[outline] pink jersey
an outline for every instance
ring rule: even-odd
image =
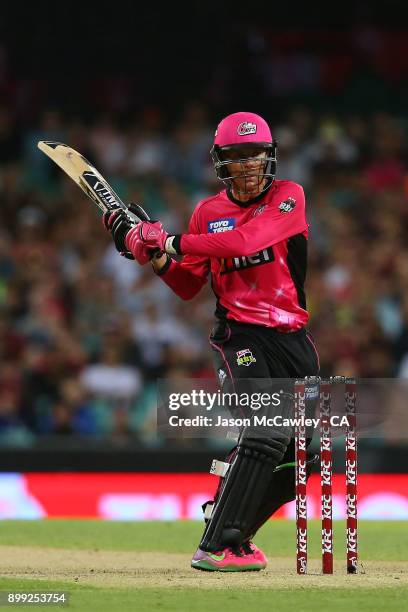
[[[285,332],[296,331],[308,322],[304,289],[307,261],[307,242],[308,228],[305,212],[305,199],[302,187],[294,182],[276,180],[268,191],[254,203],[246,205],[232,201],[225,190],[200,202],[194,211],[189,226],[189,232],[181,237],[181,250],[185,254],[181,263],[173,261],[161,278],[182,298],[191,299],[202,288],[211,272],[212,287],[217,299],[216,316],[273,328]]]

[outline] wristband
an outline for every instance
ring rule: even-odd
[[[181,248],[181,240],[182,234],[177,234],[179,235],[173,235],[168,237],[165,242],[165,249],[166,253],[177,255],[182,255]]]

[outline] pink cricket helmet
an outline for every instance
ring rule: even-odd
[[[220,122],[215,133],[214,145],[221,147],[249,143],[272,143],[272,135],[269,127],[265,120],[257,114],[248,112],[237,112],[226,117]]]
[[[245,176],[244,168],[245,162],[255,154],[250,152],[255,146],[266,153],[263,171],[259,173],[258,178],[264,185],[260,192],[265,191],[275,179],[276,171],[276,155],[277,143],[273,140],[270,128],[265,120],[257,114],[249,112],[239,112],[228,115],[220,122],[215,132],[214,143],[211,152],[215,170],[217,176],[228,188],[232,188],[232,181],[239,176]],[[241,164],[241,174],[235,176],[230,174],[229,165],[234,160],[236,164],[236,156],[232,161],[228,154],[233,149],[242,149],[242,157],[238,160]]]

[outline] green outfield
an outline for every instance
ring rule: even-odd
[[[201,534],[202,524],[194,522],[115,523],[95,521],[48,521],[0,521],[0,591],[68,591],[70,595],[69,609],[78,610],[128,611],[126,610],[229,611],[297,610],[301,611],[334,610],[402,610],[408,599],[408,565],[407,524],[400,522],[361,522],[359,527],[360,573],[354,577],[345,575],[345,527],[343,522],[335,523],[335,572],[333,576],[320,576],[319,522],[310,522],[309,575],[297,576],[295,570],[295,537],[293,521],[271,521],[262,531],[256,541],[269,556],[269,565],[266,571],[241,574],[204,573],[190,569],[189,562]]]

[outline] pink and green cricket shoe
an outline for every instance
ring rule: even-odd
[[[267,560],[263,552],[253,544],[248,542],[238,549],[227,548],[213,553],[202,551],[199,547],[191,560],[191,567],[197,569],[207,571],[234,572],[257,571],[266,568]]]
[[[268,562],[268,560],[266,556],[262,550],[256,546],[253,542],[249,541],[247,541],[242,545],[242,549],[248,553],[253,555],[261,564],[262,565],[261,569],[267,568],[266,567]]]

